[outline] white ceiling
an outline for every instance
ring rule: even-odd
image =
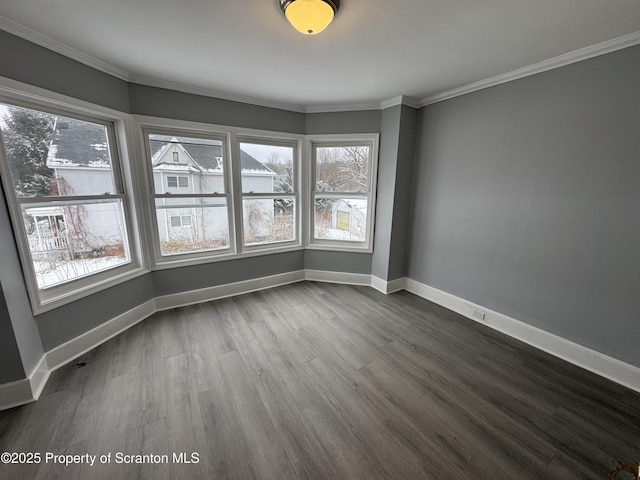
[[[174,87],[181,90],[208,92],[214,95],[298,108],[346,104],[373,104],[405,94],[425,103],[435,95],[605,42],[608,48],[640,43],[640,0],[344,0],[334,22],[323,32],[315,36],[304,36],[293,29],[281,13],[278,0],[23,0],[0,2],[0,28],[19,35],[131,81]]]

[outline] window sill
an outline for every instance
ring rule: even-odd
[[[350,245],[343,242],[320,243],[316,242],[317,243],[311,243],[305,247],[310,250],[337,251],[342,252],[361,253],[373,253],[373,247],[368,245]]]
[[[206,256],[200,256],[185,258],[169,259],[157,260],[152,270],[163,270],[180,267],[194,266],[203,264],[220,262],[267,255],[271,254],[284,253],[303,250],[303,246],[299,243],[294,244],[288,244],[284,246],[278,245],[270,247],[263,247],[257,248],[253,247],[249,247],[242,253],[231,252],[214,254]]]
[[[40,299],[37,303],[31,299],[33,314],[38,315],[47,312],[89,296],[146,274],[151,271],[138,265],[131,264],[103,272],[106,278],[96,280],[96,276],[89,277],[93,281],[89,282],[79,281],[80,285],[75,285],[71,282],[58,288],[53,289],[49,292],[39,294]]]

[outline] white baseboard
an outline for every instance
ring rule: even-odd
[[[45,356],[43,356],[38,364],[27,378],[12,382],[0,385],[0,411],[30,403],[38,399],[48,379],[50,372],[48,368]]]
[[[367,274],[359,274],[343,272],[339,272],[316,270],[310,270],[306,269],[304,280],[331,283],[335,283],[364,286],[371,286],[371,275]]]
[[[20,380],[4,384],[0,384],[0,410],[5,410],[29,403],[35,401],[32,391],[30,379],[26,378]]]
[[[28,377],[30,382],[33,399],[37,400],[40,396],[45,386],[51,372],[46,359],[46,355],[43,355],[39,363]]]
[[[382,279],[378,277],[371,275],[371,287],[379,291],[384,294],[390,294],[405,289],[406,282],[406,278],[404,277],[388,281]]]
[[[51,350],[46,353],[46,361],[51,371],[55,370],[72,360],[96,347],[126,330],[156,312],[154,299],[152,299],[81,335]]]
[[[156,297],[156,310],[158,311],[190,305],[237,295],[293,283],[301,281],[305,279],[305,272],[301,270],[299,271],[289,272],[275,275],[215,286],[192,291]]]
[[[510,336],[571,363],[631,389],[640,392],[640,368],[583,346],[500,313],[435,288],[407,278],[405,289],[410,292],[460,314],[473,320]],[[484,313],[486,317],[482,320],[473,316],[474,310]]]

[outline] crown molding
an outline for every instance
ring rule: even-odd
[[[367,103],[337,104],[320,105],[308,106],[304,108],[304,113],[330,113],[354,111],[380,110],[380,102],[369,102]]]
[[[401,95],[396,97],[378,102],[358,103],[309,106],[305,108],[305,113],[326,113],[352,111],[381,110],[399,105],[405,105],[414,108],[420,108],[420,104],[417,99],[405,95]]]
[[[416,99],[412,97],[404,95],[401,95],[388,100],[382,101],[380,104],[380,109],[384,109],[399,105],[403,105],[411,107],[416,109],[420,107],[420,102]]]
[[[508,72],[494,76],[456,88],[423,98],[419,102],[419,106],[422,107],[501,84],[575,63],[636,45],[640,43],[640,31],[573,51],[533,64]]]
[[[62,43],[5,17],[0,16],[0,29],[40,46],[55,52],[76,61],[125,81],[129,81],[129,72],[114,66]]]

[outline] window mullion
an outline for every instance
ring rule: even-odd
[[[237,253],[242,253],[243,247],[244,230],[243,219],[242,179],[242,171],[240,146],[236,133],[230,133],[231,167],[231,177],[230,188],[233,200],[232,205],[232,209],[234,222],[235,246]]]
[[[70,196],[42,197],[18,197],[17,200],[20,205],[28,205],[32,207],[51,205],[60,205],[82,203],[105,203],[103,202],[117,199],[124,200],[126,196],[125,194],[107,194],[103,195],[92,195]]]

